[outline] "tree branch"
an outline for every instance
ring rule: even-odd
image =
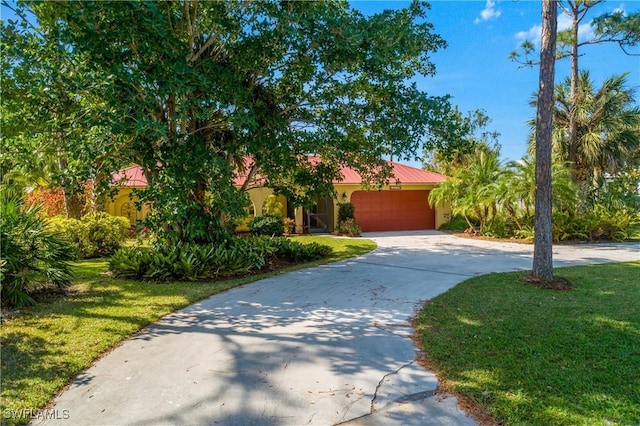
[[[10,5],[5,1],[7,0],[2,0],[1,4],[11,10],[32,28],[36,33],[42,37],[44,37],[44,34],[28,20],[26,16],[20,11]],[[35,15],[32,11],[30,12]]]

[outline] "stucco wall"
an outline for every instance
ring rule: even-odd
[[[135,202],[139,201],[139,197],[133,194],[133,188],[129,187],[124,187],[119,189],[117,196],[114,199],[108,198],[105,206],[108,213],[114,216],[121,216],[128,217],[132,224],[137,220],[142,220],[149,214],[150,210],[148,205],[143,205],[141,211],[131,207],[135,207]]]

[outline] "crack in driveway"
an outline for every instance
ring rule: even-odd
[[[381,378],[376,387],[374,393],[371,403],[370,413],[374,413],[376,410],[374,406],[375,402],[378,397],[378,393],[385,380],[390,376],[400,373],[398,372],[404,368],[405,368],[414,364],[416,360],[412,360],[412,361],[401,366],[394,371],[386,374]]]

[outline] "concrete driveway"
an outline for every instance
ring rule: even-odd
[[[169,424],[200,425],[328,425],[341,423],[358,424],[472,425],[476,423],[459,410],[454,397],[434,398],[437,378],[415,363],[416,350],[408,336],[413,332],[407,321],[423,301],[440,294],[461,281],[478,274],[531,268],[533,246],[465,239],[433,231],[365,234],[378,243],[379,249],[359,258],[270,278],[220,294],[163,318],[121,345],[79,376],[43,415],[62,419],[39,420],[35,424],[112,425],[130,424],[147,425]],[[625,244],[558,246],[553,249],[557,266],[640,259],[640,243]]]

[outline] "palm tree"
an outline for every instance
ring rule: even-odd
[[[501,171],[501,166],[498,156],[498,152],[480,144],[467,167],[462,167],[455,170],[451,179],[444,182],[430,192],[429,202],[433,205],[443,202],[451,203],[453,214],[458,214],[463,216],[470,227],[474,227],[474,218],[479,226],[479,232],[482,233],[484,229],[495,217],[497,211],[495,185]]]
[[[535,161],[530,155],[521,160],[508,163],[497,181],[495,191],[497,198],[498,206],[506,212],[520,230],[532,225],[535,203],[536,182],[535,177]],[[556,157],[552,162],[551,172],[552,190],[552,206],[554,211],[573,211],[577,201],[575,184],[571,181],[569,172],[565,164]]]
[[[600,89],[595,89],[589,73],[585,71],[581,73],[578,83],[577,102],[574,108],[571,108],[570,79],[566,79],[561,85],[556,86],[554,119],[553,152],[563,160],[569,162],[573,178],[588,199],[592,198],[593,187],[598,178],[607,174],[612,175],[638,165],[640,155],[640,108],[634,104],[635,90],[626,86],[627,73],[606,79]],[[573,117],[577,126],[577,132],[575,142],[570,137],[570,124]],[[530,151],[534,149],[532,141]]]

